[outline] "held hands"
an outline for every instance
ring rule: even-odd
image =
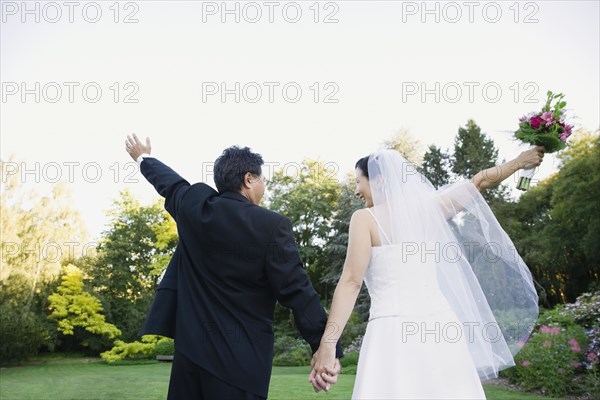
[[[312,385],[315,392],[318,392],[322,390],[329,391],[331,385],[337,383],[337,378],[341,369],[339,359],[335,358],[336,351],[335,346],[329,346],[322,344],[319,349],[314,355],[311,364],[312,369],[309,377],[309,381]]]
[[[137,159],[141,154],[151,154],[151,146],[149,137],[146,138],[146,144],[144,145],[139,139],[136,134],[133,134],[133,138],[128,135],[125,143],[128,154],[132,157],[135,162]]]
[[[543,159],[545,150],[544,146],[535,146],[537,147],[522,152],[516,159],[519,169],[529,169],[534,168],[540,165]]]

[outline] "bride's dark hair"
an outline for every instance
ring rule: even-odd
[[[363,175],[368,179],[369,179],[368,165],[369,155],[358,160],[355,165],[355,169],[358,168],[362,171]]]

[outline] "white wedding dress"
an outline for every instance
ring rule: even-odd
[[[360,353],[353,399],[485,399],[481,381],[497,377],[499,371],[514,365],[514,357],[531,333],[538,315],[538,298],[530,272],[476,187],[469,181],[457,182],[436,190],[415,166],[394,150],[382,150],[369,155],[368,172],[373,204],[369,211],[377,224],[383,246],[372,248],[371,257],[364,279],[371,298],[370,316]]]
[[[440,290],[437,278],[437,264],[434,259],[423,262],[403,263],[402,247],[397,245],[373,247],[370,263],[366,273],[365,280],[371,299],[370,317],[360,352],[355,384],[352,399],[484,399],[485,395],[475,366],[466,344],[469,336],[462,332],[463,326]]]

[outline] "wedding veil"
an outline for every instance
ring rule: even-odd
[[[370,155],[368,163],[369,180],[374,204],[373,211],[378,221],[383,245],[402,246],[402,254],[412,255],[411,260],[420,260],[424,263],[434,260],[439,288],[462,323],[463,333],[480,377],[486,379],[497,377],[498,371],[514,365],[513,358],[530,334],[538,316],[538,298],[530,272],[476,187],[469,180],[453,183],[436,190],[426,177],[417,171],[417,167],[394,150],[381,150]],[[398,264],[406,261],[398,260]]]

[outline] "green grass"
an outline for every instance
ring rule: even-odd
[[[338,382],[327,394],[323,393],[315,393],[308,381],[308,376],[310,372],[310,367],[273,367],[269,393],[269,399],[277,399],[281,400],[296,399],[318,399],[322,400],[339,399],[350,399],[355,378],[355,375],[339,375]]]
[[[171,365],[154,362],[145,364],[110,366],[97,360],[86,362],[71,360],[67,362],[46,361],[43,364],[9,368],[0,370],[0,399],[25,399],[32,400],[51,399],[62,400],[71,399],[75,400],[92,399],[165,399]]]
[[[107,400],[135,399],[162,400],[166,397],[171,364],[151,361],[125,362],[118,365],[109,365],[96,359],[66,357],[44,357],[36,362],[23,366],[0,369],[0,400],[40,400],[44,399],[63,400],[71,399],[84,400],[98,399]],[[277,400],[306,399],[350,399],[355,376],[341,374],[337,383],[328,394],[315,394],[307,381],[310,367],[274,367],[271,380],[269,399]],[[485,386],[486,396],[491,400],[497,399],[510,400],[515,399],[550,400],[550,398],[530,395],[491,386]]]

